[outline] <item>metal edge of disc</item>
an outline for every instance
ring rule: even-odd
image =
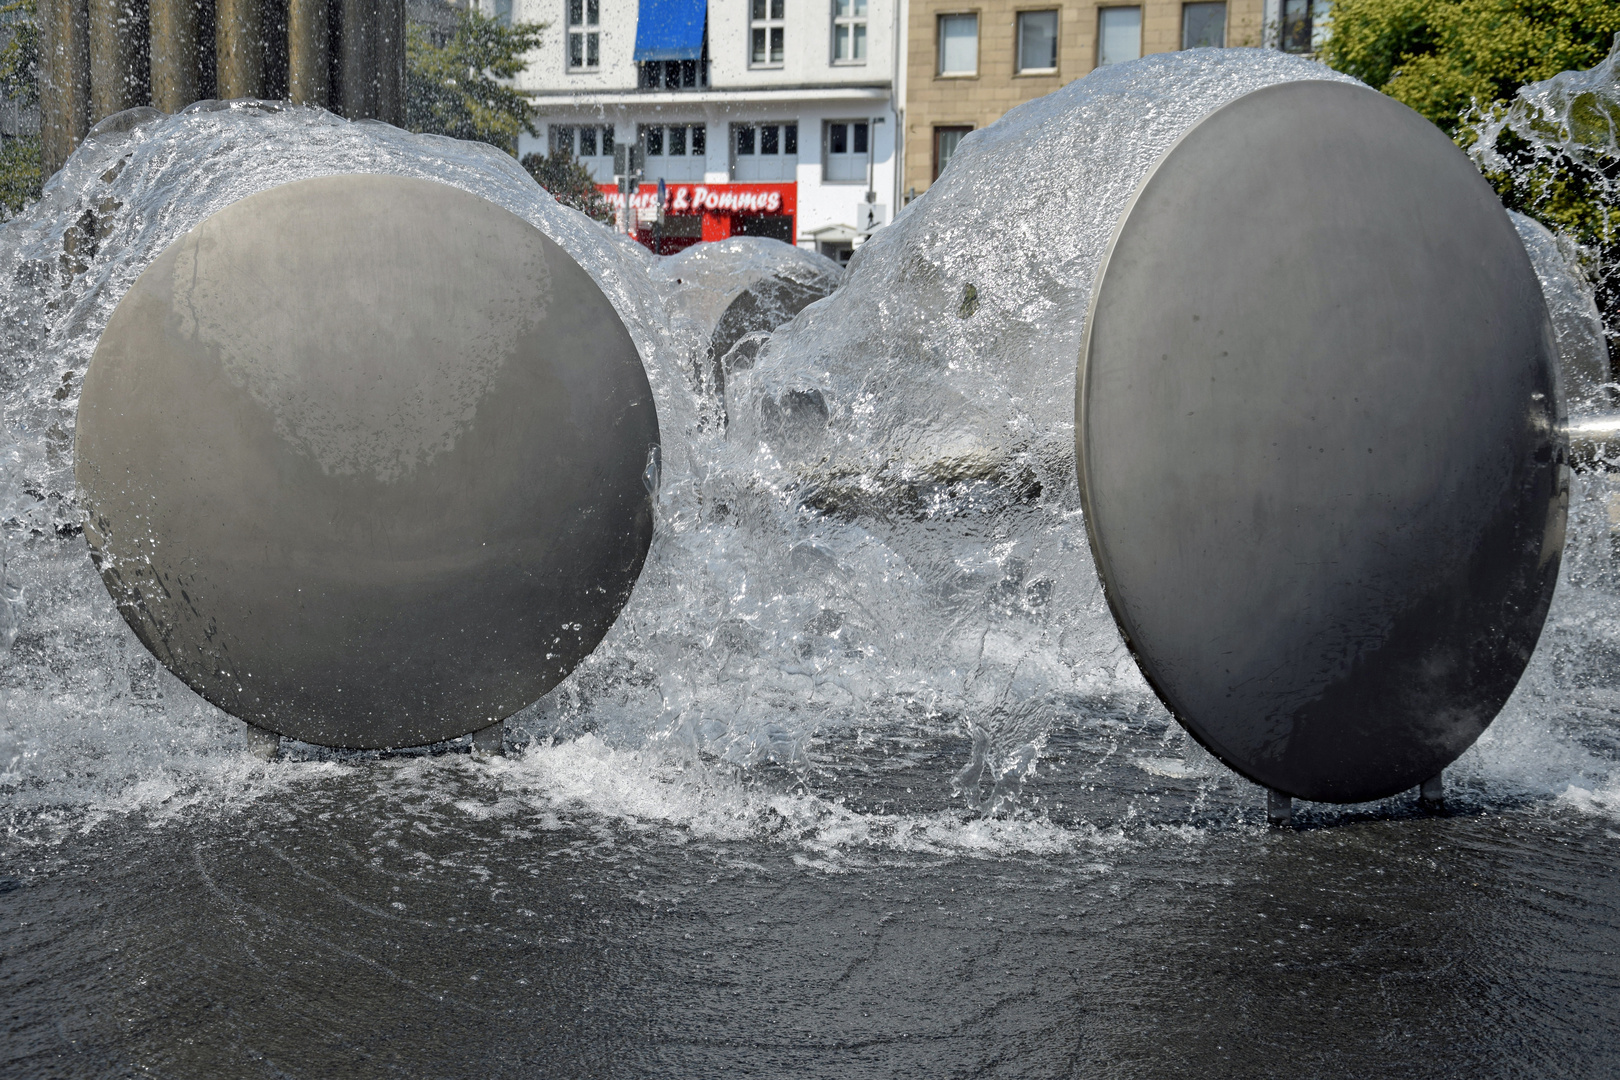
[[[1258,94],[1304,83],[1341,86],[1382,98],[1387,96],[1362,84],[1330,79],[1300,79],[1274,83],[1243,94],[1203,115],[1176,138],[1148,170],[1121,211],[1094,278],[1079,349],[1075,395],[1075,451],[1082,515],[1097,577],[1110,613],[1136,666],[1154,694],[1184,732],[1236,774],[1262,787],[1267,785],[1234,762],[1233,757],[1187,722],[1171,701],[1133,640],[1134,622],[1127,616],[1111,584],[1108,558],[1096,532],[1088,471],[1085,417],[1094,320],[1106,275],[1115,249],[1141,197],[1165,163],[1192,134],[1212,118]],[[1554,437],[1562,446],[1564,506],[1568,498],[1567,440],[1560,430]],[[1552,367],[1558,392],[1554,409],[1563,415],[1562,383],[1555,352]],[[1557,582],[1545,599],[1541,619],[1543,625]],[[1556,508],[1561,530],[1567,529],[1567,511]],[[1536,293],[1545,313],[1545,299],[1538,286]]]
[[[517,223],[538,233],[575,266],[597,289],[618,321],[639,363],[647,388],[647,399],[651,407],[654,446],[662,447],[662,435],[656,396],[652,388],[645,359],[622,314],[600,282],[555,238],[526,218],[479,193],[436,179],[394,173],[342,172],[303,177],[272,185],[249,193],[211,212],[179,233],[142,267],[111,306],[106,325],[102,327],[80,380],[81,395],[100,348],[101,340],[119,306],[151,266],[209,221],[245,202],[266,193],[310,182],[360,177],[420,183],[446,189],[475,199],[506,214]],[[166,664],[146,643],[110,588],[98,564],[101,552],[90,543],[88,531],[81,530],[87,551],[91,555],[96,574],[120,618],[136,637],[143,649],[193,693],[234,720],[273,730],[261,721],[245,721]],[[632,600],[658,531],[655,492],[648,490],[646,496],[647,513],[651,524],[647,543],[637,554],[634,573],[620,605],[603,636],[603,640]],[[73,451],[74,495],[77,510],[82,517],[84,511],[83,488],[80,477],[78,406],[75,405]],[[371,745],[312,744],[338,749],[369,750],[392,750],[415,744]],[[466,731],[446,736],[436,741],[449,741],[483,729],[492,721],[484,719]],[[500,723],[536,703],[531,700],[494,720]],[[566,675],[535,700],[542,699],[566,679]],[[303,741],[298,735],[275,731],[278,735]],[[600,638],[586,658],[602,643]]]

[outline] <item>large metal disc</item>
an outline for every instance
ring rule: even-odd
[[[121,613],[159,660],[210,701],[252,723],[311,742],[359,748],[421,744],[478,730],[539,698],[596,646],[627,599],[651,542],[651,502],[642,476],[659,435],[650,388],[635,347],[607,298],[578,264],[533,226],[494,204],[450,186],[398,176],[348,175],[300,181],[244,198],[185,234],[149,266],[117,306],[85,376],[78,416],[76,472],[92,552]]]
[[[1353,85],[1312,81],[1262,88],[1205,117],[1156,165],[1121,222],[1094,295],[1077,392],[1077,445],[1090,543],[1114,614],[1148,680],[1180,722],[1225,763],[1253,780],[1297,797],[1345,803],[1389,796],[1435,775],[1476,740],[1510,695],[1535,646],[1558,576],[1567,499],[1552,330],[1533,269],[1501,205],[1467,159],[1433,126],[1394,100]]]

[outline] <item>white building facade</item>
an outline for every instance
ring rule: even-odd
[[[512,20],[547,23],[548,31],[515,85],[535,102],[541,135],[520,137],[519,155],[567,147],[587,166],[607,194],[614,181],[613,148],[637,142],[645,152],[644,183],[634,201],[638,237],[653,246],[657,182],[665,181],[665,219],[655,233],[665,254],[695,241],[741,234],[774,237],[842,259],[889,216],[895,184],[895,73],[898,66],[897,0],[511,0]]]

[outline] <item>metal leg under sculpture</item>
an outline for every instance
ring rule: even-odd
[[[278,734],[256,726],[250,723],[245,723],[245,736],[249,752],[264,761],[272,761],[278,756],[281,737]]]
[[[1276,790],[1267,788],[1267,816],[1269,825],[1280,827],[1290,825],[1292,817],[1292,800],[1290,796]]]
[[[502,723],[497,723],[474,732],[473,736],[472,753],[478,757],[490,757],[502,754],[504,743],[504,727]]]
[[[1438,809],[1443,806],[1444,798],[1443,772],[1424,781],[1421,785],[1419,791],[1421,805],[1426,809]]]

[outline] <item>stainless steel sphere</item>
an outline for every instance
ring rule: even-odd
[[[1499,201],[1468,160],[1434,125],[1387,97],[1354,85],[1306,80],[1259,89],[1200,120],[1153,170],[1122,221],[1094,293],[1076,399],[1077,447],[1091,547],[1113,612],[1146,677],[1176,717],[1202,743],[1236,771],[1288,795],[1342,803],[1388,796],[1435,776],[1474,742],[1508,699],[1535,648],[1558,576],[1568,496],[1552,328],[1532,266]]]
[[[244,198],[188,232],[148,267],[116,307],[87,371],[78,412],[76,474],[92,556],[124,618],[161,662],[205,698],[251,724],[322,745],[371,748],[430,743],[488,726],[544,695],[599,643],[629,596],[651,542],[651,497],[644,475],[660,441],[654,403],[637,351],[607,298],[580,265],[536,228],[493,203],[447,185],[395,176],[343,175],[295,182]]]

